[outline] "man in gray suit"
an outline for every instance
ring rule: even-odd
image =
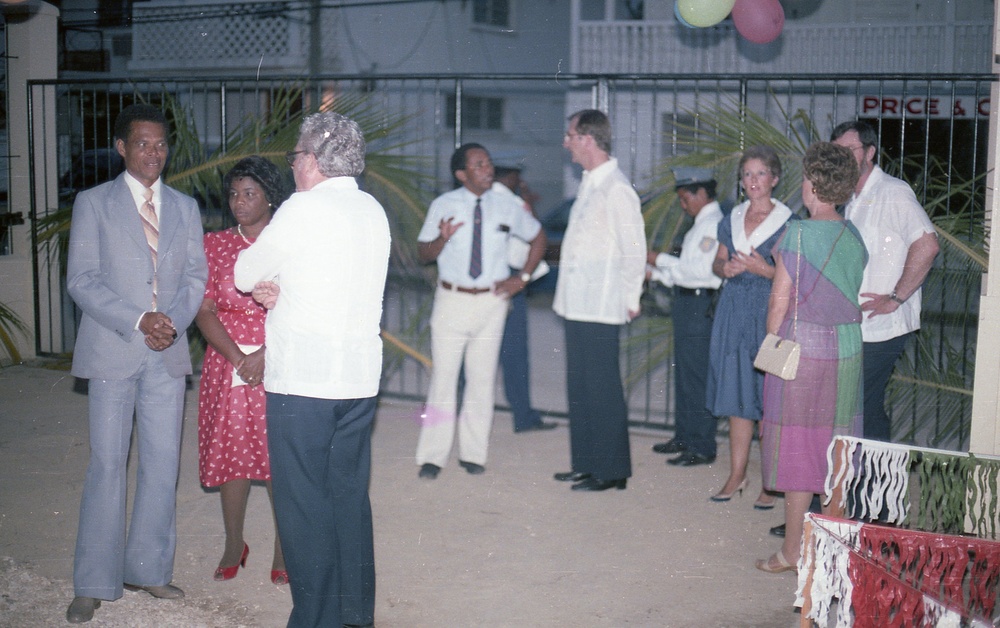
[[[175,512],[185,377],[192,372],[186,332],[202,302],[207,275],[200,211],[194,199],[164,185],[160,177],[168,156],[167,123],[162,111],[147,105],[132,105],[123,110],[115,122],[115,147],[124,160],[126,171],[114,180],[78,194],[73,209],[66,288],[83,313],[73,358],[72,375],[89,380],[89,421],[91,454],[82,495],[74,568],[75,597],[66,613],[70,623],[88,622],[102,601],[121,598],[124,587],[145,591],[158,598],[182,598],[184,591],[171,585],[176,538]],[[139,464],[131,520],[126,533],[126,465],[135,415]]]

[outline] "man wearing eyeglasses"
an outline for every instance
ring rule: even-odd
[[[611,125],[606,114],[590,108],[571,115],[563,143],[573,161],[585,170],[562,243],[559,275],[552,309],[564,319],[567,372],[567,391],[570,434],[571,470],[554,474],[557,481],[573,482],[572,491],[603,491],[611,488],[624,489],[632,471],[628,435],[627,410],[620,372],[619,339],[622,326],[639,315],[647,254],[644,226],[640,208],[640,199],[611,155]]]
[[[890,420],[885,410],[885,391],[895,365],[904,350],[908,339],[920,326],[921,288],[939,250],[935,229],[907,182],[885,173],[876,163],[878,138],[874,129],[864,121],[849,121],[836,126],[830,140],[851,150],[859,164],[860,176],[854,196],[846,206],[845,215],[859,229],[869,254],[869,260],[864,271],[860,295],[861,306],[864,316],[862,323],[864,374],[864,438],[891,441]]]
[[[254,243],[239,254],[235,267],[235,286],[271,309],[266,321],[267,349],[264,384],[267,395],[267,428],[275,511],[288,573],[293,605],[288,626],[368,626],[374,623],[375,583],[372,514],[368,490],[371,464],[371,434],[382,367],[380,324],[390,248],[390,231],[385,211],[376,199],[359,188],[356,178],[364,171],[366,146],[359,124],[332,111],[307,115],[301,126],[296,150],[288,154],[297,190],[283,205]]]

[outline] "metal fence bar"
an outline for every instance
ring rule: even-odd
[[[834,123],[857,116],[875,121],[886,161],[903,164],[904,177],[919,184],[919,196],[926,204],[944,192],[949,200],[940,211],[969,221],[965,238],[976,239],[975,218],[983,213],[986,119],[978,110],[996,75],[791,75],[783,76],[634,74],[534,75],[497,74],[421,75],[278,77],[257,79],[165,78],[147,81],[59,80],[30,82],[29,97],[57,109],[56,154],[48,154],[48,144],[29,145],[34,177],[54,178],[64,183],[58,196],[32,199],[33,238],[37,236],[38,220],[68,206],[74,191],[95,185],[107,173],[114,155],[99,152],[110,147],[114,114],[137,97],[156,103],[171,94],[188,107],[205,150],[228,150],[230,137],[248,116],[265,117],[280,89],[303,84],[302,106],[308,107],[343,92],[366,93],[387,118],[406,116],[399,154],[424,159],[428,191],[436,194],[452,185],[447,162],[453,148],[463,141],[480,141],[490,147],[527,142],[540,165],[531,173],[553,198],[571,187],[572,173],[560,147],[565,116],[584,105],[608,109],[616,126],[615,153],[640,190],[646,191],[662,170],[664,161],[686,151],[678,125],[690,120],[696,143],[718,133],[702,122],[700,112],[734,103],[767,119],[788,138],[811,131],[790,115],[802,109],[822,139]],[[959,365],[952,389],[971,388],[977,319],[979,271],[947,250],[941,257],[925,290],[924,334],[934,339],[929,346],[909,347],[907,357],[916,373]],[[916,444],[961,447],[968,439],[969,400],[953,392],[928,393],[926,385],[896,383],[891,407],[898,429]],[[69,352],[76,328],[74,310],[61,285],[57,255],[35,240],[36,352],[44,356]],[[428,352],[426,321],[431,300],[426,281],[408,276],[393,278],[386,296],[385,329],[422,352]],[[636,380],[631,392],[630,411],[634,423],[663,428],[672,426],[672,357]],[[386,392],[421,399],[427,386],[426,368],[409,357],[395,355],[387,350]],[[493,95],[506,97],[505,126],[501,131],[470,128],[468,111],[462,112],[463,96]],[[943,190],[931,188],[931,159],[940,156],[949,167]],[[560,415],[562,390],[550,394],[534,393],[544,411]],[[650,342],[629,344],[630,365],[653,349]],[[972,179],[967,192],[950,193],[964,182],[954,178],[953,171]],[[455,102],[454,128],[448,127],[447,97]],[[935,418],[929,434],[915,433],[929,415]],[[561,102],[562,110],[541,109],[544,103]],[[224,208],[205,207],[227,220]]]

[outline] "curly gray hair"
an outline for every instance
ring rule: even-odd
[[[320,172],[326,177],[349,176],[358,176],[364,171],[366,146],[362,131],[356,122],[340,114],[333,112],[322,112],[307,116],[300,127],[299,144],[305,152],[313,154],[317,161]]]

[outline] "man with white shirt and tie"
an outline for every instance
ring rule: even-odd
[[[74,598],[66,614],[70,623],[88,622],[102,601],[121,598],[123,586],[143,590],[158,598],[183,598],[184,592],[171,584],[176,540],[175,508],[186,375],[192,372],[186,332],[200,306],[208,273],[203,247],[201,215],[195,200],[165,185],[160,177],[168,159],[167,123],[162,111],[148,105],[132,105],[123,110],[115,122],[115,147],[124,160],[125,171],[114,180],[78,194],[73,209],[67,269],[67,290],[83,313],[73,355],[72,375],[89,380],[90,460],[83,489],[74,564]],[[126,529],[127,462],[134,416],[137,434],[137,479],[130,522]]]
[[[652,446],[656,453],[681,454],[667,462],[674,465],[689,466],[711,462],[716,458],[716,418],[707,410],[706,393],[713,305],[722,281],[711,269],[718,249],[717,228],[724,215],[716,198],[716,183],[711,170],[692,167],[674,168],[676,189],[681,209],[695,221],[685,235],[679,256],[650,251],[648,255],[651,279],[673,288],[671,315],[673,322],[675,367],[675,435],[672,440]]]
[[[494,189],[494,168],[486,148],[470,142],[459,147],[451,157],[451,170],[459,187],[434,199],[418,237],[418,251],[422,263],[437,262],[439,280],[430,321],[433,367],[417,448],[416,463],[420,466],[419,477],[433,480],[447,463],[457,427],[459,440],[459,464],[470,474],[484,473],[487,457],[488,439],[493,417],[497,364],[510,297],[524,289],[544,254],[546,239],[539,222],[523,208],[521,200],[501,186]],[[520,274],[511,274],[507,253],[509,236],[530,242],[529,254]],[[465,383],[460,407],[456,390],[464,362]]]

